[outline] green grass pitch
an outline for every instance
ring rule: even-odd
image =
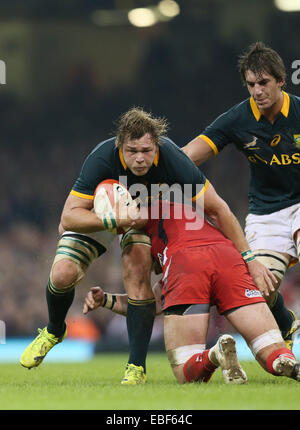
[[[169,366],[166,355],[162,353],[149,353],[147,361],[148,381],[146,385],[138,386],[120,386],[120,380],[122,379],[127,358],[127,354],[104,354],[98,355],[89,362],[79,363],[50,363],[44,362],[40,367],[29,371],[18,364],[0,364],[1,379],[0,388],[0,410],[7,410],[300,410],[300,384],[295,381],[280,377],[275,377],[267,373],[255,362],[243,362],[242,364],[248,375],[248,383],[243,385],[235,386],[224,385],[220,369],[218,369],[208,384],[189,384],[181,385],[177,384]]]

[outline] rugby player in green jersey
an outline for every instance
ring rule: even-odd
[[[300,254],[300,98],[284,91],[286,72],[284,64],[278,53],[261,42],[257,42],[249,47],[248,51],[239,58],[239,68],[243,83],[247,86],[250,97],[221,115],[198,136],[182,149],[187,153],[197,166],[217,154],[228,144],[232,143],[248,158],[251,174],[249,193],[249,213],[246,219],[245,233],[253,255],[275,274],[278,281],[274,289],[266,299],[281,330],[287,345],[291,350],[293,342],[292,337],[300,325],[293,311],[286,308],[278,288],[287,268],[299,260]]]
[[[213,187],[191,160],[168,138],[164,136],[167,126],[165,120],[155,117],[139,108],[133,108],[120,117],[115,137],[100,143],[87,157],[79,175],[65,203],[61,218],[60,231],[61,235],[47,285],[46,296],[49,314],[49,323],[23,352],[20,361],[24,367],[29,368],[38,366],[53,346],[62,341],[66,334],[65,318],[74,298],[74,288],[83,278],[93,260],[103,254],[116,236],[106,229],[105,224],[93,211],[93,195],[98,184],[105,179],[115,179],[125,184],[130,191],[132,186],[140,185],[149,190],[147,197],[151,196],[153,184],[177,185],[186,193],[186,197],[198,203],[203,195],[208,196],[214,193]],[[122,261],[124,286],[128,295],[127,324],[129,343],[129,358],[122,384],[138,384],[146,382],[146,355],[152,331],[156,305],[150,283],[152,261],[150,240],[148,236],[136,230],[139,226],[139,220],[126,216],[117,216],[114,220],[118,227],[136,227],[127,232],[122,241],[123,247]],[[232,239],[240,252],[247,251],[249,246],[238,222],[222,199],[215,199],[216,204],[211,209],[212,219],[218,219],[220,225],[226,226],[225,234]],[[264,265],[250,258],[248,266],[250,273],[256,280],[257,286],[264,290],[271,288],[273,275]]]

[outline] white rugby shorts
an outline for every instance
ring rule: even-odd
[[[250,214],[246,217],[245,234],[250,247],[252,250],[263,249],[275,251],[288,254],[294,258],[298,259],[297,250],[294,240],[294,235],[296,231],[300,229],[300,203],[299,203],[273,213],[264,215],[260,215]]]

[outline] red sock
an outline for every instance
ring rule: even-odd
[[[266,365],[268,372],[276,376],[280,376],[274,371],[273,366],[273,362],[280,356],[285,356],[292,359],[296,361],[296,359],[292,351],[287,348],[281,348],[272,352],[267,359]]]
[[[184,365],[183,372],[187,381],[190,382],[196,381],[203,382],[208,382],[214,372],[218,367],[209,360],[208,354],[209,350],[204,351],[193,355]]]

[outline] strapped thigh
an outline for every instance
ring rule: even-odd
[[[59,241],[50,274],[50,281],[52,284],[52,273],[54,265],[59,261],[66,259],[75,263],[77,268],[77,276],[76,280],[70,287],[77,285],[84,276],[86,272],[92,261],[105,252],[106,250],[103,246],[94,240],[87,236],[79,234],[73,234],[68,233],[63,235]]]
[[[151,247],[151,240],[149,236],[142,230],[133,229],[129,229],[123,236],[120,244],[122,251],[123,252],[127,246],[135,244],[140,244],[145,245]]]
[[[256,250],[251,251],[255,256],[257,260],[267,267],[276,277],[282,280],[289,265],[288,259],[278,252],[269,250],[260,249]]]

